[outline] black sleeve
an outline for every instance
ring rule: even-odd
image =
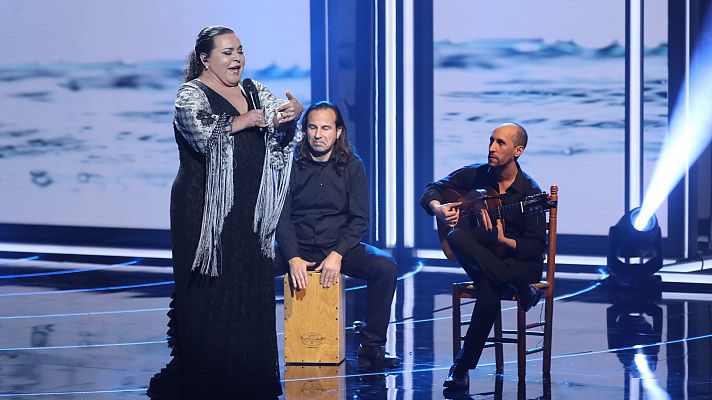
[[[360,159],[354,158],[350,163],[347,172],[349,175],[348,179],[349,217],[346,228],[338,240],[334,250],[343,256],[360,242],[367,232],[368,228],[370,211],[368,200],[368,187],[366,179],[365,169]]]
[[[280,250],[285,261],[288,261],[294,257],[299,256],[297,240],[295,227],[291,220],[292,196],[291,188],[285,197],[285,201],[276,230],[276,239]],[[292,168],[298,168],[295,164]]]
[[[471,166],[467,166],[457,170],[440,180],[426,185],[425,191],[420,200],[420,206],[430,215],[434,215],[428,204],[433,200],[441,201],[441,194],[444,189],[453,189],[463,191],[468,191],[475,188],[475,181],[477,174],[477,169]]]

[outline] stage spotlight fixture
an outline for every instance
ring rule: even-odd
[[[641,208],[634,208],[630,213],[630,220],[634,229],[641,232],[646,232],[652,230],[657,224],[657,219],[654,214],[650,215],[649,217],[645,218],[640,217]]]
[[[607,264],[607,271],[617,280],[624,284],[636,285],[649,283],[651,278],[662,266],[662,247],[661,230],[653,213],[644,223],[640,224],[635,223],[639,220],[640,208],[636,208],[626,213],[614,226],[609,229]]]

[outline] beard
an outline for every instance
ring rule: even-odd
[[[310,143],[308,147],[309,152],[312,157],[321,157],[326,155],[330,153],[334,148],[334,146],[329,147],[323,150],[318,150],[314,148]]]

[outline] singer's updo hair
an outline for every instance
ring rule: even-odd
[[[201,75],[204,69],[204,67],[199,57],[202,52],[209,56],[215,46],[214,37],[224,34],[231,33],[235,34],[233,30],[227,27],[218,25],[214,25],[203,28],[198,35],[195,43],[194,50],[189,54],[184,72],[184,76],[185,82],[191,81]]]

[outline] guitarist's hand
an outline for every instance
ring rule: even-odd
[[[501,224],[501,220],[497,220],[496,226],[495,224],[494,226],[488,212],[484,209],[480,209],[480,214],[483,225],[484,231],[486,232],[486,236],[487,240],[497,243],[498,241],[499,232],[503,232],[503,229],[499,229]]]
[[[493,224],[489,215],[483,208],[480,211],[484,225],[485,230],[490,233],[489,238],[492,241],[504,245],[513,249],[516,249],[516,240],[505,237],[504,232],[504,221],[501,219],[497,219],[495,224]]]
[[[289,274],[291,278],[293,286],[297,289],[303,289],[307,287],[308,279],[307,271],[307,267],[311,267],[315,265],[315,262],[310,262],[305,260],[300,257],[294,257],[288,261],[290,270]]]
[[[441,204],[436,200],[432,200],[430,204],[430,208],[438,219],[443,222],[452,227],[454,227],[458,223],[460,212],[459,206],[463,203],[461,202],[455,202],[451,203]]]

